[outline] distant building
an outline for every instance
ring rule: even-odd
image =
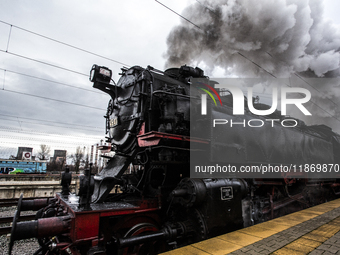
[[[53,162],[54,161],[62,163],[66,161],[66,157],[67,151],[65,150],[54,150]]]
[[[31,160],[32,158],[32,156],[33,148],[27,147],[18,147],[17,159],[20,160]]]

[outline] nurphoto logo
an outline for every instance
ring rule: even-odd
[[[278,92],[278,89],[275,85],[272,89],[272,104],[270,109],[262,110],[255,109],[253,102],[253,88],[248,86],[247,102],[248,108],[250,112],[256,115],[263,116],[269,115],[275,112],[277,108],[279,95],[281,96],[281,115],[287,115],[287,104],[295,105],[304,115],[313,115],[302,105],[307,102],[311,99],[311,95],[310,91],[304,88],[281,87],[281,93]],[[221,89],[225,91],[229,91],[233,98],[233,115],[244,115],[245,111],[245,103],[243,91],[238,87],[232,85],[220,84],[216,84],[215,87]],[[216,101],[213,95],[208,89],[210,89],[217,97],[222,107],[222,102],[220,97],[217,91],[209,85],[201,83],[207,87],[207,89],[203,88],[198,88],[207,93],[206,94],[201,94],[201,115],[207,115],[207,95],[208,94],[211,97],[217,107]],[[301,95],[305,96],[301,98],[287,98],[287,93],[293,93]]]

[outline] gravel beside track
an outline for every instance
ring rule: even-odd
[[[32,238],[33,239],[30,239],[15,241],[12,251],[12,255],[30,255],[34,254],[35,251],[39,249],[39,245],[36,239]],[[8,254],[8,249],[9,237],[6,236],[8,235],[3,235],[1,236],[0,237],[0,254],[3,255]],[[0,217],[13,216],[15,212],[16,208],[16,206],[12,206],[14,207],[6,207],[0,208]],[[32,211],[25,211],[20,213],[23,215],[34,214],[34,212]],[[9,226],[11,224],[0,224],[0,228],[1,227]]]

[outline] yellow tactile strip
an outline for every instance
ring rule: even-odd
[[[336,208],[340,207],[340,199],[325,203],[294,213],[266,222],[242,229],[210,239],[171,251],[164,253],[166,255],[198,254],[196,255],[212,254],[216,255],[229,253],[241,249],[241,248],[255,243],[277,233],[319,216]],[[320,232],[325,233],[325,227],[321,226],[319,232],[314,232],[315,230],[278,250],[275,252],[285,252],[287,249],[292,254],[299,254],[298,247],[302,247],[306,246],[306,250],[314,247],[317,244],[324,242],[316,240],[316,237],[320,237]],[[285,254],[283,253],[274,253],[277,254]]]
[[[340,231],[340,217],[337,218],[322,226],[316,229],[296,240],[280,249],[272,253],[276,255],[293,254],[307,254],[314,250],[331,237],[339,231]]]

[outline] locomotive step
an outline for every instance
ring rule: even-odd
[[[162,254],[165,255],[184,255],[227,254],[243,255],[250,254],[275,254],[279,255],[284,254],[324,254],[340,252],[340,198],[329,202],[262,223],[219,236],[171,251]]]

